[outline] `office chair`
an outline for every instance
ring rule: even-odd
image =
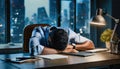
[[[48,24],[32,24],[30,25],[29,25],[24,28],[23,39],[23,52],[29,52],[29,40],[31,36],[33,29],[38,26],[43,26],[41,27],[47,26],[51,26]]]

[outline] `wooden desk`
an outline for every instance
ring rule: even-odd
[[[99,66],[103,66],[116,64],[120,64],[120,55],[111,54],[107,52],[102,52],[98,53],[94,54],[96,55],[86,57],[74,56],[70,56],[69,54],[67,59],[59,59],[53,60],[43,59],[30,63],[24,63],[20,64],[12,63],[1,61],[0,62],[0,69],[2,66],[2,69],[6,69],[8,68],[4,68],[7,66],[11,67],[9,69],[19,69],[17,68],[22,69],[32,69],[36,68],[40,69],[38,68],[43,69],[57,69],[55,68],[60,69],[83,69],[95,67]],[[27,55],[25,54],[12,54],[6,55],[8,54],[4,55],[5,54],[1,55],[0,54],[0,58],[12,57],[16,57],[24,55]]]

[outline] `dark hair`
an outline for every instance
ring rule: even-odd
[[[51,47],[58,50],[64,50],[66,48],[68,41],[68,35],[66,31],[62,29],[57,29],[57,28],[53,30],[52,31],[50,35],[51,41]]]
[[[58,29],[54,26],[49,29],[52,31]]]

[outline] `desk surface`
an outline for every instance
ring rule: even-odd
[[[20,64],[7,62],[3,61],[0,60],[0,68],[4,69],[8,69],[9,66],[9,69],[32,69],[36,68],[45,69],[49,68],[50,69],[57,69],[55,68],[59,69],[63,68],[61,69],[78,69],[76,68],[80,69],[91,68],[89,67],[103,66],[107,65],[120,64],[120,55],[111,54],[107,52],[98,52],[100,53],[95,53],[95,55],[86,57],[75,56],[67,55],[68,57],[69,58],[61,59],[50,60],[46,59],[41,59],[37,61],[28,63],[24,63]],[[20,56],[23,56],[27,54],[2,54],[4,55],[0,55],[0,58],[8,58],[8,57],[12,58]]]

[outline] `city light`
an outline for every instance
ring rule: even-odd
[[[0,24],[0,28],[1,27],[4,25]]]

